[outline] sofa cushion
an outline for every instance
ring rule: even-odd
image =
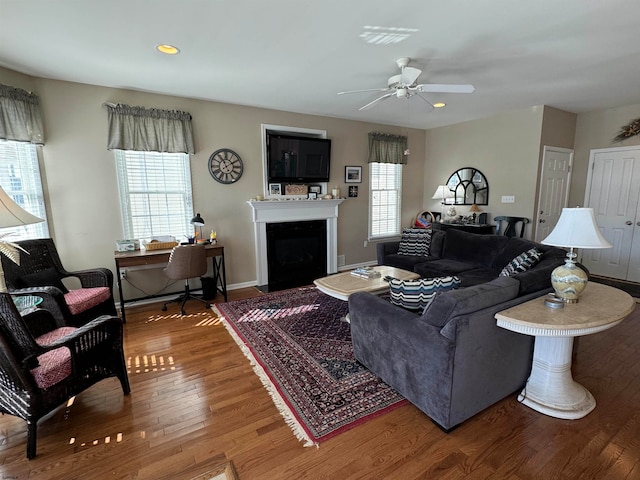
[[[512,276],[518,273],[524,272],[530,269],[538,263],[542,256],[542,254],[538,249],[534,247],[520,254],[514,258],[504,267],[500,273],[500,276]]]
[[[430,325],[441,327],[451,318],[480,310],[513,299],[518,295],[519,283],[516,279],[509,277],[499,277],[491,281],[471,287],[438,293],[424,312],[421,319]]]
[[[424,278],[413,280],[400,280],[395,278],[389,279],[390,293],[390,301],[394,304],[410,310],[414,310],[421,313],[431,302],[438,291],[446,291],[460,286],[460,280],[455,276],[448,276],[429,279]]]
[[[431,239],[431,229],[413,228],[404,228],[402,234],[398,252],[399,255],[415,256],[425,256],[429,255],[429,250]]]
[[[487,235],[475,234],[453,229],[447,230],[444,246],[443,258],[466,263],[472,266],[476,266],[492,268],[495,258],[505,245],[509,239],[509,237],[494,235]]]
[[[492,267],[497,270],[500,271],[511,261],[520,254],[529,250],[532,248],[537,248],[542,254],[551,247],[520,238],[516,237],[510,237],[502,249],[495,258]]]
[[[426,263],[430,263],[434,259],[431,257],[418,256],[414,256],[394,254],[390,254],[385,256],[384,265],[392,266],[398,268],[409,271],[415,271],[416,266],[426,262]]]
[[[34,273],[23,275],[16,280],[16,288],[39,287],[43,287],[50,286],[55,287],[62,291],[62,293],[68,293],[68,289],[63,284],[56,270],[52,267]]]

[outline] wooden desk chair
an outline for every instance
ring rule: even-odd
[[[180,245],[173,248],[167,266],[164,271],[167,276],[173,280],[185,280],[185,290],[182,295],[174,299],[164,303],[162,310],[167,311],[167,304],[181,302],[181,314],[185,315],[184,307],[187,301],[191,299],[200,301],[205,304],[206,308],[210,307],[209,301],[199,296],[194,296],[190,290],[189,279],[200,277],[204,275],[207,271],[207,264],[205,246],[194,244],[192,245]]]
[[[498,216],[493,218],[496,223],[496,235],[503,235],[511,237],[518,237],[523,238],[525,227],[530,221],[528,218],[507,216]]]

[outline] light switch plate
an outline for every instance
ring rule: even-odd
[[[506,195],[501,197],[501,203],[515,203],[515,196]]]

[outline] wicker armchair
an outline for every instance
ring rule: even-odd
[[[119,378],[125,396],[130,390],[123,350],[123,322],[117,317],[102,316],[79,328],[58,326],[55,320],[47,310],[37,309],[22,316],[17,311],[10,294],[0,292],[0,411],[26,420],[28,429],[27,446],[27,458],[32,459],[36,454],[37,421],[74,396],[103,379],[115,376]]]
[[[64,269],[52,238],[14,242],[29,253],[20,252],[20,266],[14,263],[4,255],[0,255],[5,275],[5,279],[9,292],[16,294],[38,295],[44,299],[40,307],[51,311],[59,326],[69,325],[80,326],[101,315],[117,315],[113,294],[113,274],[108,268],[101,268],[70,272]],[[82,288],[67,290],[62,281],[64,277],[73,277],[79,278]]]

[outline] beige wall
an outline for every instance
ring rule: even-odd
[[[197,154],[191,157],[191,167],[195,212],[200,212],[206,222],[205,229],[215,228],[221,242],[225,245],[228,284],[237,285],[254,284],[256,279],[253,227],[248,199],[262,192],[262,174],[261,123],[326,130],[332,142],[331,186],[338,185],[345,195],[344,165],[360,165],[364,167],[358,198],[347,199],[340,207],[338,226],[338,253],[345,256],[347,265],[375,261],[375,245],[363,246],[367,236],[368,200],[367,135],[371,130],[408,135],[412,158],[404,170],[403,214],[406,225],[421,205],[425,131],[359,122],[255,108],[44,79],[36,79],[0,68],[0,82],[33,91],[40,96],[46,135],[42,155],[51,230],[66,268],[77,269],[99,266],[114,267],[113,252],[116,240],[123,238],[114,157],[106,148],[107,113],[102,103],[109,102],[188,111],[192,114]],[[208,171],[208,157],[215,149],[231,148],[242,157],[245,167],[244,175],[235,185],[222,185],[212,179]],[[128,278],[148,292],[156,292],[166,281],[158,269],[153,272],[138,272]],[[131,290],[125,295],[136,296],[141,293]]]
[[[574,170],[569,202],[570,206],[584,205],[584,201],[590,152],[593,149],[640,145],[640,135],[616,144],[613,140],[623,126],[640,117],[640,104],[626,106],[590,112],[578,115],[576,132]]]
[[[463,167],[476,167],[486,176],[489,186],[489,205],[480,207],[484,212],[488,212],[490,221],[497,215],[522,216],[532,218],[535,198],[542,121],[544,108],[540,107],[533,107],[504,113],[492,117],[429,130],[426,134],[426,160],[424,184],[425,188],[425,206],[440,211],[439,201],[430,199],[439,184],[443,184],[454,171]],[[515,204],[501,204],[502,195],[515,195]],[[459,214],[467,214],[469,206],[462,206],[457,209]]]

